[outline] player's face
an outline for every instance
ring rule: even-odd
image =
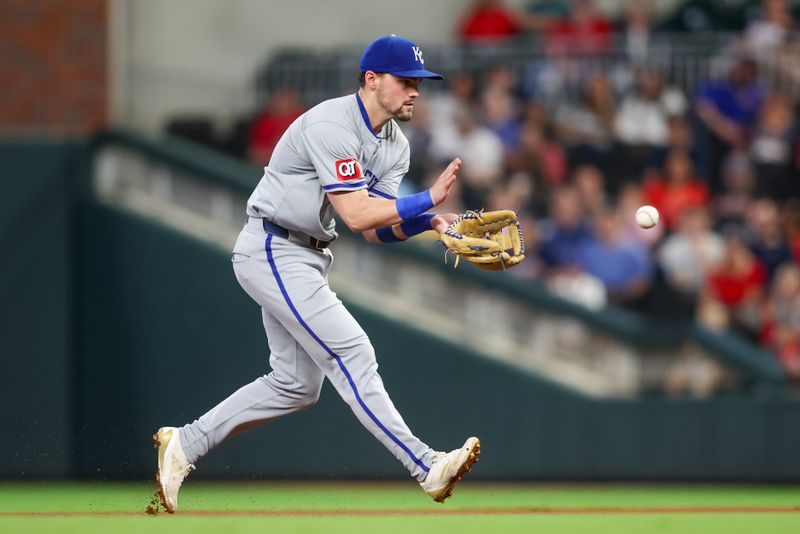
[[[422,80],[421,78],[410,78],[398,77],[391,74],[385,74],[381,79],[377,92],[378,101],[382,108],[393,118],[402,121],[407,121],[412,118],[415,101],[419,94],[419,86]]]

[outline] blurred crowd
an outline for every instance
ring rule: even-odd
[[[493,47],[532,33],[540,37],[542,60],[525,69],[513,68],[498,55],[489,67],[452,73],[443,84],[425,83],[412,120],[401,125],[411,144],[411,168],[404,182],[405,194],[426,188],[452,157],[464,160],[457,191],[446,211],[513,209],[519,213],[528,247],[528,260],[508,274],[525,279],[539,279],[563,297],[599,308],[608,302],[673,322],[698,321],[714,330],[731,329],[773,351],[792,378],[800,379],[800,123],[796,95],[777,84],[762,84],[756,74],[769,67],[800,80],[800,38],[785,0],[763,0],[760,13],[725,51],[733,59],[724,77],[701,80],[688,91],[675,86],[665,71],[648,63],[655,50],[671,44],[652,27],[646,1],[627,2],[624,20],[616,25],[602,16],[589,0],[533,2],[526,10],[514,10],[497,0],[475,1],[463,15],[456,31],[464,46]],[[284,129],[305,110],[299,94],[289,89],[274,92],[267,107],[248,125],[246,158],[263,166]],[[644,231],[633,220],[637,207],[653,204],[661,214],[661,224]],[[622,48],[624,60],[612,69],[594,60]]]

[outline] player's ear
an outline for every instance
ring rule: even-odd
[[[365,83],[366,87],[372,90],[376,90],[379,85],[380,74],[368,70],[365,74]]]

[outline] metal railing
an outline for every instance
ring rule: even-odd
[[[568,46],[550,43],[544,38],[528,37],[503,45],[465,45],[429,46],[425,48],[426,64],[447,76],[459,72],[467,72],[480,76],[498,66],[505,66],[515,73],[524,93],[546,99],[578,95],[587,73],[602,72],[608,74],[615,88],[620,92],[630,87],[636,69],[645,68],[658,70],[668,83],[691,95],[702,81],[723,76],[736,54],[738,33],[677,34],[655,33],[645,44],[629,42],[623,35],[617,35],[606,49],[589,55],[572,52]],[[341,47],[328,50],[294,48],[282,50],[272,55],[258,71],[255,88],[262,99],[278,88],[289,87],[296,89],[309,104],[351,92],[356,85],[357,65],[361,50],[353,47]],[[774,55],[759,55],[758,60],[758,76],[766,86],[779,88],[796,97],[800,91],[800,78],[785,72],[778,57]],[[437,90],[437,86],[432,84],[426,89]]]
[[[578,98],[586,73],[605,72],[619,94],[631,87],[636,69],[642,66],[659,70],[667,82],[691,95],[702,81],[723,76],[730,64],[737,34],[723,33],[681,34],[655,34],[643,49],[618,36],[606,53],[588,56],[551,54],[539,38],[525,38],[505,46],[425,46],[426,65],[448,76],[464,71],[473,73],[479,78],[498,65],[505,65],[515,73],[523,92],[528,96],[536,96],[548,102],[560,98]],[[269,56],[248,81],[223,78],[202,72],[160,68],[144,62],[127,65],[125,100],[120,104],[119,117],[127,123],[156,130],[173,116],[196,113],[214,118],[215,126],[225,130],[236,121],[260,108],[276,89],[288,87],[297,90],[308,107],[327,99],[352,92],[357,88],[357,68],[361,48],[337,46],[328,49],[310,48],[284,48]],[[768,54],[758,58],[759,76],[767,86],[782,89],[795,99],[800,95],[800,72],[787,72],[787,58]],[[425,84],[424,93],[444,90],[446,83]]]

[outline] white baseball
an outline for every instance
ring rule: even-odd
[[[659,222],[659,213],[655,207],[648,205],[646,205],[639,208],[636,212],[636,221],[639,226],[643,228],[652,228]]]

